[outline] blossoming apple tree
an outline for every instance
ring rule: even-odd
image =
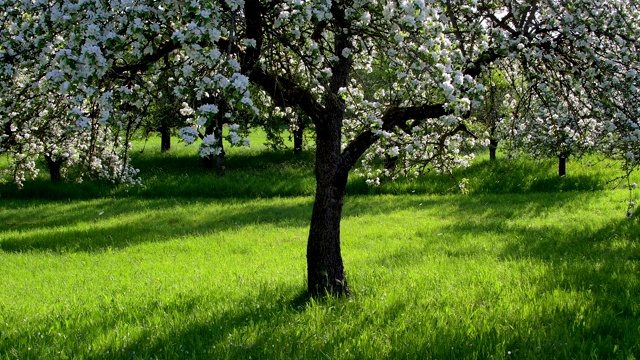
[[[588,108],[581,103],[585,97],[579,98],[573,93],[575,89],[561,96],[556,92],[545,92],[539,90],[545,88],[545,83],[529,84],[519,81],[519,86],[513,87],[509,95],[505,97],[506,110],[504,118],[499,122],[502,137],[506,140],[511,152],[525,152],[537,158],[558,158],[558,173],[560,177],[566,175],[566,162],[570,156],[579,157],[587,153],[601,151],[605,142],[604,124],[589,112]]]
[[[362,160],[361,170],[373,184],[386,174],[375,159],[392,156],[401,174],[420,174],[427,164],[438,172],[469,163],[473,155],[459,149],[484,140],[467,126],[473,109],[483,102],[484,87],[479,76],[487,67],[506,61],[518,62],[523,74],[544,98],[560,98],[572,101],[544,102],[545,111],[553,115],[558,104],[576,106],[576,116],[595,120],[610,130],[606,150],[632,160],[638,158],[637,96],[638,10],[632,1],[543,1],[487,0],[220,0],[216,1],[128,0],[0,0],[0,92],[1,150],[11,154],[13,171],[26,173],[32,169],[32,161],[39,153],[57,160],[63,167],[71,157],[107,176],[126,181],[135,175],[126,163],[127,133],[153,97],[157,95],[165,58],[176,64],[168,81],[175,95],[184,99],[183,113],[191,123],[180,132],[186,141],[201,141],[200,154],[206,156],[220,151],[216,135],[200,132],[223,117],[232,123],[238,111],[259,112],[256,102],[263,94],[275,106],[304,112],[316,128],[316,191],[307,246],[308,290],[313,294],[345,294],[349,293],[340,248],[340,220],[348,174]],[[120,160],[100,162],[105,151]],[[251,94],[249,83],[256,85],[262,95]],[[65,136],[49,135],[55,131]]]

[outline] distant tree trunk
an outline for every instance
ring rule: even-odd
[[[561,155],[557,158],[559,159],[558,166],[558,175],[561,177],[566,175],[566,166],[567,156],[565,155]]]
[[[213,155],[209,155],[204,157],[203,158],[203,165],[205,169],[210,170],[214,169],[214,160],[215,156]],[[205,129],[205,138],[207,135],[211,135],[215,132],[214,131],[215,124],[209,124]]]
[[[222,123],[218,123],[220,124],[214,128],[214,135],[218,142],[218,146],[220,151],[216,156],[216,173],[221,176],[225,174],[225,169],[224,165],[225,161],[225,154],[224,149],[223,138]]]
[[[498,144],[498,140],[492,137],[489,140],[489,147],[490,157],[490,161],[495,161],[496,159],[496,155]]]
[[[215,169],[216,173],[221,176],[224,175],[225,171],[224,165],[225,161],[225,156],[223,140],[222,121],[213,121],[205,130],[205,136],[212,134],[215,138],[217,143],[216,145],[219,150],[218,154],[214,154],[204,157],[203,159],[204,169]]]
[[[300,117],[299,115],[298,122],[296,129],[293,131],[294,145],[294,154],[300,154],[303,150],[303,139],[304,129],[302,119],[301,115]]]
[[[49,155],[45,155],[45,161],[46,161],[50,176],[51,181],[56,182],[61,181],[62,178],[61,173],[61,161],[57,161],[52,159]]]
[[[165,152],[170,150],[171,146],[171,138],[170,129],[167,125],[162,125],[159,130],[159,131],[161,135],[161,152]]]
[[[222,149],[217,155],[210,155],[203,158],[203,164],[205,169],[211,170],[215,169],[217,175],[222,176],[225,174],[225,169],[224,165],[225,161],[225,153]]]
[[[397,166],[397,162],[399,158],[398,156],[392,156],[388,154],[385,154],[384,161],[384,169],[386,170],[390,173],[392,173],[396,170]]]

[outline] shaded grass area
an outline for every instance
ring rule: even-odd
[[[301,196],[313,195],[315,191],[314,164],[314,152],[312,148],[296,156],[291,150],[269,151],[259,142],[261,134],[259,132],[251,148],[227,148],[226,175],[220,178],[211,170],[205,170],[194,146],[186,147],[174,139],[173,149],[166,153],[160,153],[158,139],[153,138],[146,143],[138,141],[132,152],[132,165],[140,170],[143,186],[125,186],[97,181],[88,181],[80,184],[64,183],[50,184],[45,168],[37,178],[27,182],[21,191],[11,183],[0,184],[0,198],[74,199],[86,199],[110,197],[123,198],[135,197],[144,198],[163,198],[169,196],[188,198],[257,198]],[[555,160],[533,160],[529,158],[513,159],[500,158],[494,162],[489,161],[486,154],[482,154],[469,168],[457,169],[452,175],[429,173],[418,178],[401,178],[395,181],[385,181],[382,186],[374,187],[367,185],[365,179],[354,175],[350,177],[346,194],[355,195],[394,194],[447,194],[459,192],[458,185],[461,180],[468,179],[466,189],[471,194],[495,194],[607,190],[615,187],[616,183],[610,182],[621,175],[618,163],[590,157],[568,161],[566,177],[557,177],[557,164]]]

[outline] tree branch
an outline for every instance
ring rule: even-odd
[[[181,48],[181,44],[173,41],[169,41],[160,48],[154,53],[146,55],[141,58],[135,63],[123,65],[113,65],[107,73],[107,76],[111,78],[116,78],[120,75],[127,72],[134,74],[148,70],[151,64],[161,60],[164,57],[173,51]]]
[[[386,131],[391,130],[396,126],[400,126],[410,120],[415,120],[413,124],[418,125],[422,120],[437,118],[451,113],[444,108],[444,104],[425,104],[420,106],[406,107],[390,107],[384,114],[382,118],[383,123],[382,130]],[[361,156],[380,138],[370,130],[366,130],[358,135],[354,140],[349,143],[342,153],[343,165],[344,170],[348,171],[353,167]]]
[[[263,22],[262,16],[265,9],[258,0],[246,0],[244,10],[246,26],[246,37],[255,40],[256,44],[255,48],[251,47],[243,48],[234,43],[232,52],[236,54],[241,61],[242,72],[247,75],[252,83],[261,87],[272,99],[279,106],[298,106],[313,119],[318,119],[324,111],[324,109],[315,98],[308,89],[304,88],[290,79],[277,75],[269,73],[259,65],[259,61],[262,49],[264,35]],[[222,52],[228,52],[229,44],[229,40],[225,38],[220,38],[216,44],[218,48]]]
[[[267,73],[260,68],[256,68],[248,74],[250,81],[259,86],[270,96],[277,106],[288,107],[298,106],[309,116],[313,119],[317,119],[322,115],[325,110],[308,90],[301,87],[289,79],[279,76]]]

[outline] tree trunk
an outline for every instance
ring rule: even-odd
[[[171,136],[169,127],[162,125],[159,130],[159,131],[161,135],[161,152],[165,152],[169,150],[170,150],[171,144]]]
[[[327,138],[323,135],[323,131],[318,131],[316,162],[316,192],[307,247],[308,285],[308,291],[313,296],[322,296],[328,294],[339,296],[350,294],[345,277],[344,267],[341,255],[340,238],[340,223],[348,172],[343,172],[340,165],[340,137]]]
[[[495,138],[490,138],[489,141],[489,147],[490,157],[490,161],[495,161],[496,159],[496,155],[498,144],[498,140],[494,139]]]
[[[215,167],[216,174],[222,176],[225,174],[225,169],[224,165],[225,161],[225,153],[223,149],[216,155],[211,155],[203,157],[203,164],[204,168],[208,170],[213,170]]]
[[[214,159],[215,155],[212,154],[207,156],[203,157],[203,165],[204,169],[209,170],[215,169],[214,168]],[[210,124],[205,129],[205,136],[213,134],[214,126]]]
[[[340,145],[342,138],[342,123],[346,106],[339,94],[340,89],[348,83],[351,67],[351,58],[340,55],[337,62],[332,69],[333,74],[329,86],[329,92],[324,96],[325,112],[321,117],[314,119],[316,127],[316,193],[307,245],[307,287],[311,296],[321,296],[328,294],[338,296],[349,295],[349,288],[345,277],[340,248],[340,219],[342,215],[342,207],[347,180],[351,166],[343,160]],[[344,48],[351,46],[351,39],[341,31],[334,37],[334,47],[339,55]],[[347,23],[341,8],[334,6],[330,9],[336,21],[337,28],[341,30],[340,23]]]
[[[316,191],[307,248],[308,284],[308,291],[313,296],[322,296],[326,294],[337,296],[348,295],[350,291],[347,284],[341,252],[340,241],[340,225],[343,203],[348,176],[351,165],[344,160],[341,153],[342,125],[345,108],[344,101],[338,96],[339,88],[345,85],[348,79],[350,66],[348,60],[341,57],[342,67],[338,66],[334,68],[332,81],[330,86],[332,94],[325,97],[325,105],[326,114],[315,122],[316,126],[316,162],[315,166],[316,186]],[[338,38],[336,48],[340,49],[346,46],[346,38]]]
[[[340,224],[346,185],[349,171],[352,165],[343,159],[341,151],[342,127],[346,106],[339,93],[341,88],[347,86],[350,75],[352,60],[349,56],[342,55],[343,49],[352,45],[352,39],[340,30],[348,24],[343,10],[340,6],[332,6],[331,11],[335,21],[334,47],[339,60],[332,66],[332,76],[328,90],[323,99],[325,105],[323,114],[313,120],[316,127],[316,161],[315,172],[317,184],[307,248],[308,290],[312,296],[322,296],[326,294],[341,296],[349,294],[340,247]]]
[[[337,295],[349,295],[349,290],[346,281],[340,246],[340,224],[344,190],[330,186],[325,186],[318,184],[313,211],[307,247],[308,283],[308,291],[313,296],[322,296],[326,294]]]
[[[208,170],[212,170],[214,167],[214,155],[210,155],[203,157],[203,165],[204,169]]]
[[[224,149],[223,138],[222,123],[220,122],[214,129],[214,135],[217,140],[220,151],[216,156],[216,173],[220,176],[224,175],[225,171],[224,163],[225,161],[225,154]]]
[[[304,129],[302,121],[301,116],[299,116],[298,123],[296,128],[293,132],[294,144],[294,154],[298,154],[302,153],[303,149],[303,139]]]
[[[44,156],[47,164],[50,176],[51,181],[56,182],[61,181],[62,178],[61,173],[61,163],[62,162],[53,160],[50,156],[46,155]]]
[[[215,168],[216,173],[221,176],[224,175],[225,171],[224,162],[225,164],[225,154],[224,150],[222,126],[223,125],[217,126],[215,122],[208,126],[205,130],[205,136],[213,134],[215,138],[219,149],[219,153],[210,155],[203,158],[203,162],[204,168],[210,170]]]
[[[399,158],[398,156],[392,156],[388,154],[385,154],[384,161],[384,168],[388,173],[389,175],[394,173],[396,170],[397,166],[397,162]]]
[[[566,164],[567,156],[562,155],[557,159],[559,159],[558,166],[558,175],[561,177],[566,175]]]

